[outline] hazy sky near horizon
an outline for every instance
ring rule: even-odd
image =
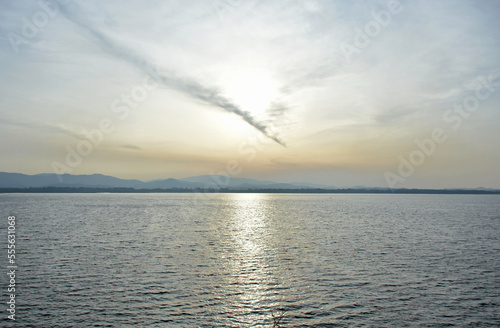
[[[215,173],[285,182],[310,182],[344,186],[354,185],[435,188],[462,187],[500,187],[500,2],[492,0],[478,1],[245,1],[241,0],[171,1],[0,1],[0,122],[1,154],[0,171],[31,174],[42,173],[103,174],[137,179],[176,178]]]

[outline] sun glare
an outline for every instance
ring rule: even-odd
[[[225,90],[227,97],[231,99],[244,110],[256,116],[262,115],[270,106],[272,102],[277,96],[277,84],[266,74],[258,72],[239,72],[230,79]]]

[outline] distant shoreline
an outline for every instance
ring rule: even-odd
[[[470,194],[489,195],[500,194],[500,190],[490,190],[444,189],[408,189],[404,188],[392,189],[354,189],[350,188],[344,189],[269,189],[262,188],[258,189],[229,189],[225,188],[217,189],[192,189],[180,188],[158,189],[146,189],[124,188],[116,187],[112,188],[64,187],[32,187],[28,188],[0,188],[0,193],[94,193],[252,193],[297,194]]]

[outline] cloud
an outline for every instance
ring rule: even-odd
[[[45,123],[41,124],[30,122],[20,122],[8,119],[0,119],[0,124],[3,124],[11,126],[16,126],[29,129],[35,129],[52,133],[58,133],[62,134],[78,139],[85,138],[85,136],[65,127],[57,125],[52,125]]]
[[[401,1],[404,9],[377,33],[371,31],[369,44],[353,54],[349,64],[339,46],[343,41],[353,45],[358,32],[374,21],[373,13],[387,10],[387,1],[316,1],[317,5],[298,1],[242,2],[221,13],[208,1],[159,1],[152,6],[141,2],[112,0],[104,2],[89,0],[60,6],[60,11],[15,54],[7,37],[9,31],[22,35],[25,18],[31,21],[34,14],[41,9],[38,1],[0,2],[0,58],[2,63],[0,121],[3,152],[15,152],[24,158],[11,156],[2,165],[3,170],[33,172],[50,171],[50,163],[64,156],[64,145],[71,145],[84,138],[83,129],[94,128],[98,118],[109,117],[119,127],[110,139],[78,170],[89,173],[94,171],[130,175],[144,167],[151,178],[163,175],[195,175],[222,168],[228,160],[243,158],[240,151],[251,151],[251,142],[240,148],[234,147],[235,141],[244,140],[252,127],[282,145],[285,139],[292,147],[259,147],[258,159],[251,163],[241,162],[245,174],[273,174],[282,169],[300,176],[307,170],[316,174],[314,180],[329,179],[332,184],[366,184],[361,177],[344,177],[341,183],[335,180],[343,166],[365,176],[396,167],[399,155],[405,156],[415,148],[414,139],[426,138],[432,129],[443,124],[442,114],[473,93],[479,77],[490,77],[495,90],[457,133],[450,133],[448,143],[420,168],[415,180],[444,175],[428,186],[443,186],[470,181],[477,185],[499,183],[497,150],[499,146],[500,92],[499,22],[500,2],[491,0],[474,3],[445,0],[438,2]],[[142,77],[163,88],[129,110],[132,119],[118,121],[111,101],[130,96]],[[247,96],[260,94],[252,88],[258,82],[270,86],[266,103],[254,110],[235,90],[239,90]],[[476,180],[461,173],[478,171]],[[456,174],[448,174],[446,167],[456,167]],[[254,72],[256,83],[247,79]],[[226,138],[230,129],[234,138]],[[214,116],[213,109],[223,114]]]
[[[143,149],[138,146],[130,144],[125,144],[120,146],[122,147],[120,148],[135,150],[141,150]]]
[[[237,105],[222,95],[217,88],[206,86],[188,77],[179,77],[175,73],[165,70],[159,69],[157,64],[146,57],[136,52],[110,37],[105,33],[97,29],[90,24],[85,22],[76,15],[65,8],[61,8],[61,11],[66,18],[84,29],[88,32],[109,52],[116,56],[125,60],[136,67],[152,76],[159,83],[165,86],[185,93],[196,99],[201,100],[207,103],[220,108],[228,112],[236,115],[260,132],[280,145],[285,146],[285,144],[276,134],[271,131],[271,128],[264,123],[259,121],[248,112],[243,110]]]

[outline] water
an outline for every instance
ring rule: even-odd
[[[371,195],[215,194],[203,201],[190,194],[0,194],[2,216],[0,243],[6,245],[7,215],[17,216],[17,325],[6,321],[7,313],[2,306],[2,323],[6,326],[37,327],[273,327],[273,317],[283,317],[279,327],[436,327],[449,326],[492,327],[500,324],[500,197],[483,195]],[[6,275],[1,273],[2,305],[7,300]],[[6,268],[7,260],[3,253],[1,267]]]

